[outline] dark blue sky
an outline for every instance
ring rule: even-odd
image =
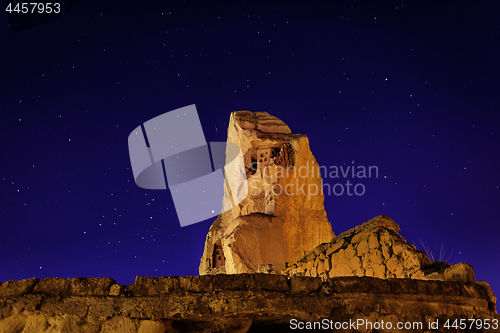
[[[1,59],[0,88],[0,281],[33,277],[111,276],[124,285],[133,282],[135,276],[196,275],[210,221],[180,228],[169,191],[144,190],[135,185],[130,165],[127,143],[128,134],[141,123],[168,111],[191,104],[196,104],[207,141],[225,141],[230,112],[239,110],[266,111],[287,123],[294,133],[306,134],[320,166],[377,165],[379,178],[349,180],[355,184],[361,182],[367,190],[363,196],[325,196],[325,208],[336,235],[379,214],[391,216],[401,227],[401,235],[421,249],[424,242],[438,258],[442,243],[451,264],[465,261],[474,266],[477,280],[487,280],[498,295],[500,291],[498,248],[500,205],[500,61],[500,6],[497,1],[483,1],[481,5],[459,1],[385,1],[357,3],[328,1],[303,4],[238,1],[218,5],[189,1],[112,2],[80,1],[69,13],[42,25],[13,34],[6,15],[0,14]],[[346,179],[324,179],[328,184],[345,183]]]

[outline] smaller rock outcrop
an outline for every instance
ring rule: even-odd
[[[320,277],[324,280],[334,277],[343,276],[365,276],[381,278],[404,278],[457,281],[464,282],[475,282],[473,267],[463,262],[453,266],[445,263],[438,265],[432,262],[424,252],[419,250],[412,244],[407,243],[403,237],[398,234],[400,228],[390,217],[380,215],[333,238],[329,243],[321,244],[312,251],[283,271],[285,275],[297,275],[315,277]]]

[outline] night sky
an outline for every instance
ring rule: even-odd
[[[239,1],[216,5],[186,1],[80,1],[71,11],[45,24],[14,33],[4,10],[0,15],[1,62],[0,85],[0,281],[38,277],[112,277],[122,284],[132,283],[136,276],[197,275],[206,235],[214,218],[181,229],[169,190],[146,190],[135,186],[128,151],[128,136],[137,126],[158,115],[187,105],[196,104],[206,141],[225,141],[230,113],[237,110],[266,111],[284,121],[294,133],[306,134],[320,166],[378,166],[379,175],[370,179],[349,179],[352,184],[363,183],[365,195],[325,195],[325,209],[336,235],[378,215],[390,215],[401,227],[400,235],[421,249],[424,243],[438,260],[441,246],[449,263],[467,262],[474,266],[477,280],[486,280],[500,297],[499,245],[500,227],[500,3],[496,1],[404,1],[354,2],[340,1],[263,3]],[[323,180],[332,186],[348,179]]]

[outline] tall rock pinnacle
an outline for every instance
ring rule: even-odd
[[[257,272],[275,272],[280,273],[287,263],[293,263],[320,244],[329,241],[335,236],[324,209],[324,197],[322,193],[322,181],[316,160],[310,150],[308,138],[304,135],[292,134],[288,126],[279,119],[264,112],[239,111],[231,113],[227,141],[239,145],[245,166],[226,167],[225,174],[226,180],[242,179],[240,188],[231,188],[239,193],[227,193],[232,189],[226,190],[222,205],[232,205],[233,208],[222,213],[213,223],[207,235],[205,246],[199,269],[200,275],[222,273],[231,274]],[[232,199],[248,191],[247,195],[236,205]],[[242,175],[240,170],[245,170],[246,174]]]

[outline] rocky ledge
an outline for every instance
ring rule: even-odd
[[[495,307],[496,298],[486,282],[471,282],[363,277],[338,277],[325,279],[295,275],[289,278],[282,274],[250,274],[175,277],[137,277],[135,283],[128,285],[121,285],[111,278],[81,278],[67,279],[55,278],[8,281],[0,284],[0,333],[53,332],[131,332],[135,333],[196,332],[287,332],[294,328],[313,326],[315,322],[330,326],[328,331],[345,332],[397,332],[396,325],[400,323],[421,323],[422,329],[416,327],[413,331],[426,332],[448,331],[443,327],[447,320],[451,323],[456,319],[480,319],[491,324],[500,320]],[[454,332],[498,332],[498,329],[482,330],[460,330]],[[429,323],[437,323],[440,329],[428,329]],[[383,321],[386,329],[380,329]],[[387,330],[388,322],[393,326]]]

